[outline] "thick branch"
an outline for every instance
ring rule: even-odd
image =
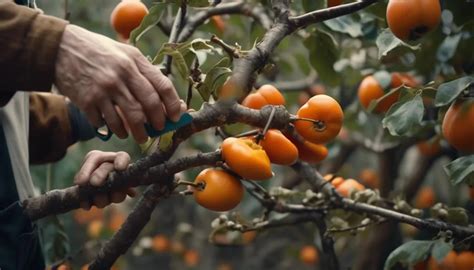
[[[52,190],[41,196],[28,199],[22,202],[25,214],[33,221],[49,215],[53,215],[65,213],[78,208],[81,201],[90,200],[95,194],[128,187],[133,187],[141,185],[148,185],[152,183],[160,184],[160,178],[165,174],[178,172],[193,166],[209,165],[215,163],[217,156],[211,153],[197,156],[184,158],[154,166],[162,160],[167,160],[169,156],[163,158],[163,153],[155,153],[138,161],[123,172],[115,172],[110,174],[104,186],[100,187],[95,187],[89,186],[83,187],[75,186],[60,190]],[[214,104],[204,104],[202,109],[196,112],[191,113],[194,119],[191,124],[177,130],[174,136],[173,141],[175,147],[195,133],[213,127],[228,124],[240,122],[259,127],[264,127],[271,112],[271,106],[267,106],[259,110],[253,110],[242,106],[232,102],[218,102]],[[290,119],[290,115],[283,106],[276,107],[274,119],[270,127],[280,129],[285,129],[289,125]]]
[[[127,218],[125,222],[118,231],[102,248],[97,255],[95,259],[91,264],[89,268],[90,270],[109,269],[114,264],[118,257],[125,253],[131,245],[137,238],[140,232],[150,219],[151,215],[157,204],[168,196],[174,188],[172,184],[173,178],[169,177],[163,181],[168,184],[162,185],[152,185],[146,190],[140,200]]]
[[[289,19],[293,27],[298,28],[303,28],[315,23],[321,22],[327,20],[353,13],[366,7],[378,1],[379,0],[360,0],[360,1],[320,10],[318,10],[294,17],[290,17]]]

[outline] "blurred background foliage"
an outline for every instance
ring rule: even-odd
[[[417,44],[398,44],[391,35],[384,35],[386,2],[382,1],[363,11],[312,26],[285,39],[273,55],[258,82],[275,81],[289,83],[318,74],[317,84],[328,94],[337,98],[346,110],[346,132],[357,132],[368,138],[375,138],[381,129],[381,117],[368,114],[360,108],[356,99],[358,84],[365,75],[380,70],[411,72],[420,82],[443,81],[466,74],[471,74],[474,67],[472,4],[467,1],[454,1],[442,0],[444,11],[441,25]],[[219,215],[200,207],[190,198],[174,196],[159,204],[151,221],[126,255],[116,263],[117,269],[234,269],[314,269],[314,265],[306,265],[299,258],[300,248],[305,245],[321,246],[314,225],[305,224],[253,233],[242,234],[234,232],[215,236],[212,244],[208,241],[211,221]],[[44,236],[44,251],[49,264],[58,263],[65,259],[76,269],[88,263],[96,253],[101,243],[109,238],[117,230],[137,199],[128,199],[125,203],[108,207],[104,210],[77,211],[42,221]],[[32,167],[34,180],[41,192],[70,186],[85,154],[94,149],[109,151],[127,151],[135,160],[145,154],[132,140],[114,139],[106,143],[96,139],[72,146],[63,161],[53,164]],[[37,4],[46,14],[63,18],[67,17],[70,22],[113,39],[117,38],[109,23],[110,13],[119,0],[93,1],[36,0]],[[208,39],[214,33],[229,44],[237,44],[244,50],[250,49],[263,36],[264,28],[249,17],[234,15],[224,15],[225,30],[221,31],[208,21],[197,30],[193,37]],[[469,203],[467,188],[463,186],[451,186],[442,168],[450,159],[444,158],[437,161],[428,174],[423,185],[434,188],[436,200],[454,206],[464,206]],[[371,173],[377,175],[378,165],[373,154],[363,149],[358,149],[338,172],[341,176],[358,178]],[[358,247],[370,232],[370,227],[367,233],[336,235],[336,247],[343,270],[352,265]],[[189,155],[198,151],[210,151],[216,148],[221,140],[210,130],[196,135],[180,147],[177,156]],[[156,26],[144,35],[137,45],[144,54],[153,58],[167,38]],[[259,204],[248,195],[235,211],[239,218],[250,220],[262,214]],[[279,186],[287,179],[297,177],[291,169],[274,166],[275,177],[263,185]],[[305,1],[292,1],[293,13],[298,14],[326,6],[325,1]],[[406,154],[397,186],[403,185],[404,174],[418,165],[412,162],[419,153],[414,146]],[[302,93],[309,89],[293,89],[285,92],[288,110],[295,113]],[[205,67],[223,58],[224,54],[220,51],[200,54],[200,63]],[[173,81],[182,98],[186,98],[187,82],[174,74]],[[401,238],[423,238],[412,226],[402,226]],[[342,145],[337,141],[329,145],[330,155],[323,163],[330,163]],[[167,8],[163,20],[172,20],[177,8],[171,3]],[[195,88],[191,106],[197,110],[203,102]],[[192,169],[179,176],[186,180],[193,180],[199,169]],[[382,141],[398,140],[385,132]],[[153,0],[145,0],[145,4],[151,8]],[[237,124],[236,130],[246,128]],[[301,189],[308,188],[302,183]]]

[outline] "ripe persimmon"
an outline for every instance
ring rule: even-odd
[[[125,221],[126,220],[126,216],[122,213],[115,209],[114,210],[111,215],[108,227],[111,230],[114,232],[118,231]]]
[[[343,182],[339,184],[336,188],[336,190],[341,196],[345,197],[349,197],[352,191],[361,191],[365,189],[365,187],[357,181],[353,179],[348,179]]]
[[[308,163],[316,163],[320,162],[326,158],[329,152],[327,148],[324,145],[312,143],[308,141],[303,139],[299,140],[294,138],[290,135],[285,136],[297,147],[298,151],[298,155],[299,159]]]
[[[440,269],[453,270],[458,269],[454,267],[457,260],[457,254],[455,251],[451,250],[444,258],[441,262],[439,262]]]
[[[470,270],[474,269],[474,252],[470,251],[463,251],[459,253],[454,263],[455,264],[455,268],[453,269],[460,270]]]
[[[263,96],[262,96],[258,93],[251,93],[243,100],[242,105],[249,108],[255,109],[259,109],[265,106],[266,105],[268,105],[268,103]]]
[[[273,105],[285,105],[286,102],[284,97],[281,93],[275,86],[268,84],[264,85],[262,85],[257,91],[260,95],[264,97],[268,104]]]
[[[327,6],[330,7],[338,6],[338,5],[342,4],[342,0],[327,0]]]
[[[414,87],[418,84],[414,78],[409,75],[405,74],[397,73],[392,73],[389,88],[385,89],[382,87],[381,83],[377,80],[375,76],[370,75],[364,78],[361,83],[358,89],[358,97],[361,104],[365,109],[368,109],[371,102],[381,98],[392,88],[396,88],[405,85],[410,87]],[[374,110],[375,113],[383,113],[387,111],[398,100],[399,96],[399,92],[395,92],[390,95],[380,102]]]
[[[418,0],[414,1],[400,0],[390,0],[388,4],[386,14],[388,25],[393,34],[399,38],[406,41],[409,40],[416,40],[434,28],[439,24],[441,17],[441,8],[439,0]]]
[[[376,171],[375,171],[371,169],[365,169],[361,171],[359,175],[359,179],[367,186],[371,188],[380,188],[380,179]]]
[[[165,252],[169,250],[170,248],[170,242],[168,238],[164,235],[160,234],[156,235],[152,238],[152,243],[151,247],[154,251],[159,252]]]
[[[266,105],[285,105],[285,99],[278,89],[272,85],[266,84],[268,85],[263,85],[254,93],[249,94],[242,102],[242,105],[254,109],[260,109]]]
[[[446,113],[443,120],[442,127],[442,132],[447,142],[458,150],[465,153],[474,153],[474,130],[472,126],[474,122],[474,100],[456,100],[450,107]]]
[[[89,237],[94,238],[98,238],[100,235],[104,227],[104,225],[102,221],[100,220],[95,220],[88,224],[88,226],[87,230]]]
[[[272,177],[272,173],[270,160],[263,147],[257,144],[253,140],[246,138],[235,138],[231,137],[224,140],[221,147],[222,149],[222,156],[227,165],[236,173],[245,179],[260,180],[264,180]]]
[[[194,198],[198,204],[208,209],[215,211],[227,211],[236,207],[242,199],[244,192],[243,186],[239,179],[221,169],[213,169],[209,168],[202,171],[195,179],[194,184],[198,185],[202,185],[202,189],[198,187],[194,188]]]
[[[187,267],[194,267],[198,265],[200,260],[199,253],[195,250],[187,250],[184,254],[184,261]]]
[[[328,174],[323,177],[326,181],[331,181],[331,184],[336,188],[345,181],[343,177],[337,176],[335,178],[335,176],[331,174]]]
[[[425,156],[433,156],[437,154],[441,151],[440,139],[438,138],[435,140],[429,140],[421,142],[416,145],[420,153]]]
[[[221,15],[215,15],[210,17],[211,22],[218,31],[220,34],[224,33],[226,24],[225,23],[225,22]]]
[[[341,129],[344,115],[342,109],[337,101],[331,97],[326,95],[316,95],[309,99],[309,101],[298,110],[297,115],[298,118],[294,124],[296,130],[302,137],[310,142],[318,144],[324,144],[335,138]]]
[[[420,208],[428,208],[434,205],[435,203],[435,194],[434,189],[429,186],[424,186],[418,191],[417,196],[415,202],[415,207]]]
[[[298,148],[286,137],[278,130],[272,129],[274,130],[268,130],[264,137],[260,142],[261,147],[262,146],[269,158],[272,163],[283,165],[290,165],[294,163],[298,158]]]
[[[115,31],[127,39],[129,38],[131,31],[138,27],[142,21],[144,17],[148,14],[148,10],[146,6],[139,0],[122,0],[114,9],[111,14],[110,20],[111,24]]]
[[[304,263],[310,265],[312,265],[318,262],[319,260],[319,255],[318,251],[314,246],[310,245],[305,245],[307,246],[303,246],[300,250],[299,259]]]

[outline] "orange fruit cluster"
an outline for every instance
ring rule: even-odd
[[[418,84],[416,80],[411,76],[407,74],[396,73],[392,73],[389,87],[384,89],[381,84],[374,75],[370,75],[364,78],[361,83],[358,90],[358,97],[361,104],[365,109],[368,109],[371,102],[379,99],[383,97],[391,89],[399,87],[405,85],[410,87],[414,87]],[[399,92],[395,92],[390,95],[380,102],[374,110],[374,112],[379,113],[383,113],[387,112],[394,103],[398,101],[399,97]]]
[[[386,16],[388,25],[393,34],[399,38],[406,41],[415,40],[419,38],[436,27],[439,23],[441,18],[441,8],[439,0],[414,0],[410,1],[402,0],[390,0],[387,7]]]
[[[285,165],[292,165],[298,158],[309,163],[316,163],[321,161],[327,157],[328,153],[328,149],[323,145],[311,142],[306,139],[296,139],[290,134],[283,134],[277,130],[269,130],[260,144],[268,155],[271,162],[276,164]],[[285,99],[279,90],[275,87],[271,85],[263,85],[254,93],[247,96],[242,103],[242,105],[253,109],[260,109],[267,105],[285,105]],[[314,118],[316,113],[332,113],[331,108],[320,110],[315,110],[315,106],[320,106],[328,96],[320,95],[325,97],[318,97],[316,101],[312,100],[310,105],[306,105],[307,109],[300,113],[314,120],[319,120]],[[301,125],[300,130],[313,129],[314,123],[302,121],[297,121],[296,125]],[[339,113],[337,101],[332,100],[332,109]],[[314,86],[311,91],[317,93],[325,90],[318,86]],[[333,136],[327,134],[334,132],[329,130],[318,133],[324,136]],[[328,125],[334,129],[334,123],[328,120]],[[310,131],[303,134],[311,134],[315,132]],[[311,102],[307,99],[306,103]],[[322,118],[321,120],[327,120]]]

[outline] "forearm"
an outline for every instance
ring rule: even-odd
[[[41,14],[34,10],[21,6],[16,5],[12,1],[0,0],[0,49],[0,90],[0,94],[17,90],[38,91],[49,91],[53,84],[55,72],[55,64],[60,41],[65,27],[67,23],[65,21]]]
[[[42,93],[32,93],[30,96],[30,122],[29,139],[30,163],[35,164],[39,164],[57,161],[64,157],[69,146],[79,141],[87,140],[93,138],[95,134],[93,128],[87,121],[84,115],[72,104],[66,101],[65,97],[58,95]]]

